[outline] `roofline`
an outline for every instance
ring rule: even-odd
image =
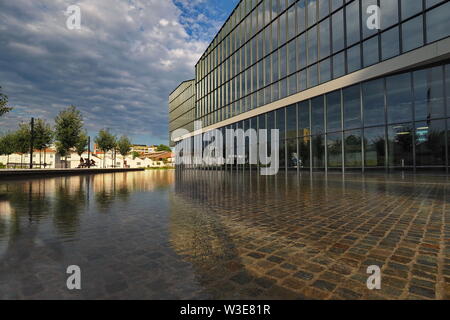
[[[193,81],[195,82],[196,79],[194,78],[195,79],[185,80],[178,85],[169,95],[169,98],[171,94],[172,95],[182,84]]]

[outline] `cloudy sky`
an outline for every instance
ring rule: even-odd
[[[82,111],[88,133],[94,136],[100,128],[108,128],[117,135],[125,134],[131,137],[134,143],[156,144],[167,143],[168,95],[181,81],[193,78],[195,64],[217,31],[239,0],[19,0],[9,1],[0,0],[0,85],[9,98],[14,110],[0,119],[0,132],[12,130],[22,121],[29,121],[30,117],[47,119],[52,123],[58,112],[69,105],[75,105]],[[65,10],[71,5],[78,5],[81,9],[81,30],[69,30],[66,26]]]

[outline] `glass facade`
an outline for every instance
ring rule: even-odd
[[[372,71],[379,66],[388,66],[389,62],[383,62],[403,54],[412,55],[417,49],[450,36],[450,1],[426,0],[241,0],[238,5],[196,65],[195,90],[195,120],[202,121],[203,127],[214,126],[223,132],[227,129],[279,129],[279,166],[284,170],[331,171],[410,170],[432,170],[449,172],[450,163],[450,63],[444,58],[427,61],[422,57],[423,63],[393,74],[383,71],[384,76],[361,82],[357,79],[363,72],[342,79],[346,86],[339,89],[339,82],[307,91],[302,101],[297,97],[279,101],[290,96],[366,68]],[[262,163],[250,165],[249,150],[251,145],[271,153],[271,141],[252,141],[247,133],[245,155],[234,156],[223,166],[198,166],[207,169],[239,170],[262,167]],[[370,15],[366,8],[378,4],[381,8],[381,30],[369,29],[366,24]],[[228,120],[227,127],[219,127],[224,120]],[[260,114],[263,106],[271,112]],[[202,139],[201,135],[189,140]]]
[[[202,121],[206,127],[310,88],[418,48],[449,36],[450,30],[448,15],[450,7],[449,1],[395,0],[354,0],[348,1],[318,0],[242,0],[229,18],[196,65],[196,99],[195,118]],[[371,30],[366,27],[367,7],[378,3],[382,9],[381,30]],[[388,116],[389,120],[412,106],[412,102],[403,101],[402,105],[388,106]],[[390,104],[407,98],[408,93],[398,89],[389,88]],[[345,119],[344,129],[356,128],[359,119]],[[354,103],[350,100],[349,104],[344,103],[344,117],[349,108],[355,108]],[[411,121],[412,110],[408,111],[403,121]],[[408,79],[398,79],[403,84]]]
[[[439,65],[411,71],[376,79],[341,89],[239,122],[234,125],[246,129],[280,129],[280,168],[288,170],[311,170],[315,171],[334,170],[344,171],[354,170],[359,171],[380,170],[428,170],[445,171],[449,169],[450,153],[450,64]],[[245,166],[235,163],[223,167],[230,170],[239,170]],[[266,146],[270,151],[270,140]]]

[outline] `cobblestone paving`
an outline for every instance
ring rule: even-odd
[[[225,176],[221,179],[214,173],[186,174],[179,179],[186,183],[176,184],[185,202],[175,210],[182,221],[179,225],[178,235],[182,251],[204,274],[224,274],[224,279],[211,278],[207,283],[214,297],[229,298],[246,296],[250,298],[315,299],[450,299],[450,185],[447,178],[386,176],[336,175],[314,175],[312,180],[308,175],[271,178]],[[378,265],[382,271],[382,290],[368,290],[366,283],[368,278],[367,269],[371,265]],[[201,220],[192,242],[186,242],[192,232],[182,228],[187,222]],[[220,243],[220,249],[210,249],[223,254],[210,262],[211,254],[203,249],[208,241],[212,248]],[[192,198],[197,198],[196,205],[192,206]]]
[[[0,182],[0,299],[450,299],[450,181],[447,177],[418,176],[350,175],[316,174],[312,176],[291,174],[274,177],[262,177],[252,173],[231,173],[204,171],[187,171],[182,173],[164,172],[129,173],[26,181]],[[73,292],[66,288],[66,267],[73,264],[80,265],[82,272],[82,290]],[[382,289],[371,291],[366,287],[369,265],[378,265],[382,271]]]

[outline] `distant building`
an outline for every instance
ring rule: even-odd
[[[195,100],[195,80],[189,80],[181,83],[169,96],[169,135],[170,147],[174,147],[175,145],[172,140],[171,136],[174,131],[180,129],[184,129],[190,132],[194,132],[195,108],[196,107]]]

